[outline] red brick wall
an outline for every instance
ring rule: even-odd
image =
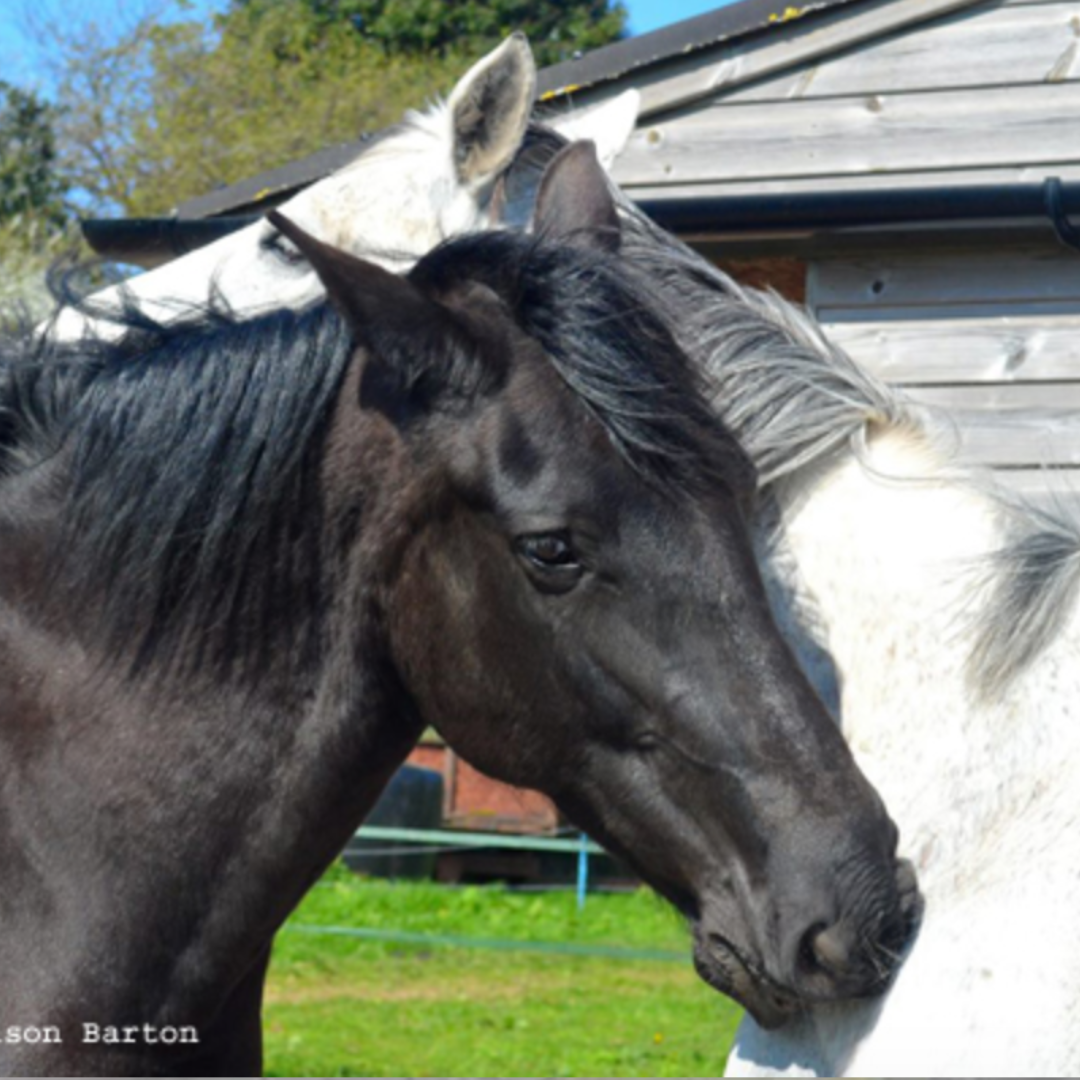
[[[410,756],[407,763],[441,772],[446,788],[444,807],[444,823],[450,827],[531,832],[551,831],[558,825],[558,814],[553,804],[544,795],[531,790],[513,787],[490,778],[459,758],[453,758],[447,747],[437,744],[420,744]]]
[[[724,259],[717,262],[719,267],[742,284],[757,289],[772,289],[793,303],[804,304],[806,300],[806,265],[801,259],[782,257],[750,259]]]

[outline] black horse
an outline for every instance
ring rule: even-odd
[[[0,1062],[7,1074],[251,1074],[261,1067],[260,999],[272,935],[360,822],[427,723],[482,770],[548,792],[569,815],[632,865],[690,920],[699,972],[772,1025],[800,1004],[879,991],[910,931],[918,899],[906,868],[895,863],[895,829],[772,625],[739,508],[753,483],[747,460],[701,399],[690,367],[617,264],[617,220],[601,175],[586,155],[570,154],[546,179],[540,199],[541,239],[492,234],[456,241],[429,255],[405,280],[317,243],[280,218],[276,223],[319,270],[333,304],[239,323],[216,313],[178,330],[132,321],[123,342],[9,349],[0,366]]]

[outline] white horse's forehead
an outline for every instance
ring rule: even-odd
[[[430,126],[405,127],[339,171],[298,193],[281,206],[281,212],[304,230],[328,244],[372,259],[394,270],[405,270],[447,235],[477,227],[482,217],[475,201],[457,184],[452,158],[446,144]],[[314,272],[304,264],[291,264],[265,242],[276,232],[265,220],[236,235],[215,268],[217,280],[234,306],[244,309],[283,304],[299,305],[322,294],[322,289]]]
[[[426,125],[407,128],[361,156],[355,162],[297,195],[282,207],[282,211],[304,229],[325,242],[358,253],[377,253],[379,246],[408,252],[416,259],[449,233],[477,226],[479,213],[476,202],[457,180],[448,142]]]

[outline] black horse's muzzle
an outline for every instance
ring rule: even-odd
[[[735,944],[725,935],[709,927],[706,916],[694,926],[694,959],[697,972],[706,982],[743,1005],[761,1027],[771,1029],[781,1026],[793,1015],[815,1005],[871,998],[884,993],[891,985],[914,942],[925,906],[912,865],[906,860],[898,860],[890,886],[873,895],[871,900],[831,921],[812,920],[806,928],[791,935],[791,943],[772,964],[752,958],[749,950]]]

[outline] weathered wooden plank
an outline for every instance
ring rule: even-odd
[[[992,410],[962,409],[932,410],[926,418],[943,446],[959,463],[990,468],[1043,470],[1062,468],[1080,468],[1080,414],[1072,410],[1032,410],[1005,413]]]
[[[877,0],[854,8],[844,7],[833,13],[816,14],[803,25],[789,21],[781,37],[767,34],[714,49],[702,50],[634,74],[632,84],[642,93],[642,117],[652,116],[715,95],[718,91],[787,70],[794,66],[850,48],[902,28],[912,26],[977,4],[980,0]],[[575,100],[582,105],[601,101],[626,88],[627,82],[620,80],[611,85],[575,91]]]
[[[950,18],[865,43],[860,49],[828,57],[779,76],[723,94],[724,103],[741,103],[833,96],[1057,82],[1080,77],[1080,5],[1073,0],[1008,8],[980,6]]]
[[[1080,371],[1077,380],[1072,382],[1053,382],[1030,384],[996,383],[934,386],[924,385],[911,385],[904,388],[906,393],[915,400],[943,408],[1003,412],[1020,412],[1042,409],[1068,409],[1080,414]]]
[[[903,385],[947,385],[959,383],[1053,383],[1080,379],[1080,311],[1066,314],[992,318],[984,312],[982,318],[950,320],[918,319],[908,321],[832,322],[826,312],[822,321],[830,338],[881,378]]]
[[[1017,305],[1074,301],[1080,302],[1080,257],[1066,249],[1055,246],[1037,250],[966,253],[956,255],[895,253],[817,262],[813,265],[810,289],[811,302],[819,313],[841,308],[846,310],[869,309],[926,308],[979,304]]]
[[[1063,466],[1080,467],[1080,413],[1073,410],[1035,410],[1020,412],[961,410],[949,410],[948,415],[959,438],[958,457],[965,462],[993,467],[1040,466]]]
[[[1080,469],[1070,468],[1018,468],[1014,469],[999,469],[995,475],[1001,484],[1024,495],[1028,499],[1036,504],[1050,508],[1070,507],[1074,513],[1080,513]]]
[[[617,163],[614,175],[620,184],[646,184],[867,175],[930,170],[953,170],[1080,161],[1080,82],[985,90],[976,94],[958,91],[786,102],[781,109],[770,103],[711,107],[638,130]]]

